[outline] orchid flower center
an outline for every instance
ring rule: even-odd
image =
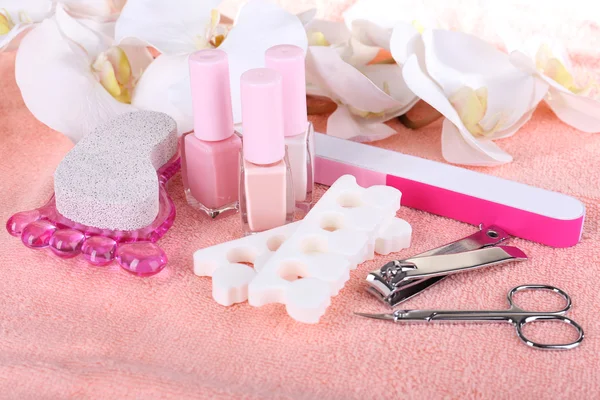
[[[568,70],[562,62],[556,57],[554,55],[551,48],[546,44],[541,45],[536,54],[536,68],[542,73],[575,94],[588,94],[595,85],[593,81],[588,83],[584,86],[580,87],[575,84],[573,75]]]
[[[21,23],[33,23],[33,21],[29,15],[24,11],[20,11],[19,14],[19,19]]]
[[[327,40],[323,32],[317,31],[313,31],[308,33],[308,42],[309,46],[329,46],[330,44]]]
[[[415,20],[412,21],[411,24],[418,32],[418,33],[423,34],[425,27],[420,21],[415,19]]]
[[[381,117],[385,115],[385,111],[378,112],[374,112],[362,110],[350,105],[346,105],[348,109],[352,114],[360,117],[366,119],[377,118]]]
[[[382,118],[386,113],[386,109],[379,112],[367,111],[357,108],[346,103],[346,106],[350,112],[352,114],[362,118],[367,119]],[[389,83],[386,81],[384,81],[381,90],[389,96],[391,96],[390,92]],[[340,100],[337,104],[343,104]]]
[[[103,87],[118,101],[129,104],[131,103],[131,96],[135,82],[130,63],[126,54],[121,47],[113,46],[106,51],[98,55],[92,66],[92,70]]]
[[[10,15],[6,9],[1,9],[0,12],[0,35],[4,35],[10,32],[10,30],[14,27],[14,23],[11,18]]]
[[[487,87],[482,87],[476,90],[465,86],[460,89],[448,99],[456,110],[461,120],[469,132],[475,136],[488,136],[499,130],[503,119],[499,117],[495,124],[491,129],[487,130],[483,127],[481,123],[485,116],[487,111],[488,95]]]
[[[199,50],[207,48],[216,48],[220,46],[226,38],[228,30],[226,26],[219,24],[220,20],[220,15],[217,9],[213,9],[211,12],[211,20],[209,25],[203,35],[197,35],[194,40],[196,48]]]
[[[9,13],[6,9],[0,9],[0,35],[4,35],[8,33],[15,25]],[[19,11],[18,16],[20,24],[21,23],[31,24],[33,21],[26,11]]]

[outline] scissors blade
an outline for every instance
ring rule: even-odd
[[[375,314],[366,313],[354,312],[354,314],[363,317],[367,318],[384,320],[391,321],[395,321],[396,319],[394,314],[393,313]]]
[[[429,322],[435,320],[439,313],[441,312],[437,310],[398,310],[392,313],[379,314],[359,313],[355,312],[356,315],[364,317],[373,319],[377,319],[396,322],[409,322],[413,321]]]

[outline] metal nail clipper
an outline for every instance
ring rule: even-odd
[[[509,262],[526,260],[527,256],[519,248],[499,245],[510,237],[506,232],[496,226],[480,227],[480,231],[462,239],[428,251],[404,260],[397,260],[389,262],[379,269],[370,272],[366,279],[369,285],[369,292],[385,303],[392,307],[416,295],[451,274]]]

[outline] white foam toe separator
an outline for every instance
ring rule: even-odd
[[[331,302],[331,297],[338,293],[349,278],[349,271],[361,263],[374,257],[374,253],[387,254],[409,247],[412,231],[409,223],[394,216],[400,207],[401,193],[396,189],[386,186],[360,187],[353,176],[345,175],[338,179],[324,195],[303,220],[268,231],[196,251],[194,255],[194,273],[200,276],[212,276],[213,297],[219,304],[230,305],[247,300],[251,306],[260,306],[271,303],[284,304],[289,315],[300,322],[317,323]],[[243,263],[254,263],[254,268]]]
[[[134,230],[150,225],[157,216],[159,209],[159,184],[156,171],[174,156],[177,150],[177,129],[176,122],[166,114],[152,111],[139,111],[123,114],[97,127],[85,137],[66,155],[57,168],[54,175],[54,183],[57,209],[64,216],[75,222],[103,229],[124,230]]]

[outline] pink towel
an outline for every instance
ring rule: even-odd
[[[3,230],[0,235],[0,397],[17,399],[62,398],[294,398],[298,399],[353,398],[600,398],[600,326],[598,314],[600,295],[596,282],[600,269],[600,136],[578,132],[560,122],[546,106],[540,106],[533,118],[517,135],[499,144],[516,158],[512,164],[479,171],[573,195],[583,201],[588,209],[582,243],[570,249],[555,249],[518,239],[511,241],[529,255],[531,260],[453,276],[404,304],[406,308],[500,309],[507,307],[505,293],[513,286],[526,283],[544,283],[558,286],[572,295],[574,306],[569,315],[586,329],[586,339],[578,349],[562,352],[545,352],[531,349],[520,342],[510,324],[422,324],[398,325],[354,317],[352,311],[385,312],[384,308],[364,291],[366,273],[392,258],[406,257],[470,234],[475,227],[404,207],[398,214],[414,226],[413,246],[409,250],[360,265],[318,325],[304,325],[291,320],[279,304],[255,309],[243,303],[226,309],[211,300],[211,279],[196,277],[192,271],[192,254],[196,249],[239,237],[242,231],[237,216],[210,222],[185,205],[180,177],[176,177],[169,189],[179,211],[174,226],[160,242],[171,259],[165,272],[143,280],[115,267],[94,268],[79,259],[58,260],[45,251],[31,251]],[[0,220],[5,222],[12,213],[41,205],[52,192],[52,172],[71,145],[66,138],[37,122],[24,106],[14,80],[14,54],[0,54]],[[395,124],[399,134],[376,145],[440,161],[440,121],[416,132]],[[537,336],[553,337],[547,327],[563,332],[564,326],[552,324],[531,331]],[[537,306],[532,296],[522,296],[524,305]],[[547,308],[558,304],[544,296],[541,306]],[[318,131],[324,130],[324,119],[316,119]]]

